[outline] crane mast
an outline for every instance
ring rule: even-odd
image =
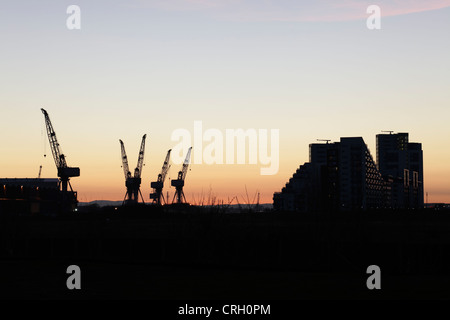
[[[122,165],[122,166],[126,180],[131,177],[131,174],[129,170],[128,162],[126,153],[124,144],[122,140],[119,140],[121,147]]]
[[[142,170],[144,157],[145,145],[146,133],[142,138],[141,144],[139,152],[138,160],[137,165],[135,169],[134,176],[136,178],[140,178]]]
[[[57,175],[59,178],[59,184],[58,188],[62,191],[62,201],[64,206],[65,206],[64,210],[73,208],[76,206],[77,200],[76,192],[74,192],[70,183],[70,178],[80,176],[80,169],[77,167],[68,167],[64,154],[62,154],[52,123],[48,114],[45,109],[41,108],[41,110],[44,115],[47,133],[50,145],[57,170]],[[68,193],[68,185],[71,191]]]
[[[186,200],[183,189],[186,176],[189,165],[190,157],[192,148],[191,146],[188,150],[188,151],[181,170],[178,173],[177,179],[171,181],[171,186],[175,186],[176,190],[172,203],[176,198],[176,203],[180,204],[184,202],[186,204]]]
[[[59,144],[57,140],[56,134],[54,130],[49,116],[46,110],[42,108],[41,109],[42,113],[44,114],[46,126],[47,133],[49,140],[49,142],[55,163],[58,170],[61,168],[67,167],[67,162],[66,164],[65,156],[61,153]]]
[[[172,149],[168,150],[163,166],[161,172],[158,176],[158,181],[164,182],[169,169],[170,169],[170,165],[169,164],[171,150]]]
[[[182,169],[179,173],[178,176],[178,178],[183,180],[184,182],[187,173],[188,165],[189,167],[190,156],[192,148],[193,147],[190,147],[187,154],[183,164]]]
[[[140,148],[137,165],[134,171],[133,177],[129,169],[128,160],[123,141],[119,140],[121,147],[122,166],[123,168],[125,179],[126,192],[123,204],[137,204],[139,199],[139,195],[141,195],[142,202],[144,202],[140,188],[141,182],[141,176],[144,158],[145,146],[146,134],[143,135]]]
[[[165,202],[164,196],[162,192],[166,175],[167,175],[169,168],[170,170],[170,165],[169,165],[171,149],[168,151],[163,164],[161,171],[158,175],[157,181],[153,182],[151,182],[151,186],[154,190],[153,189],[154,192],[150,194],[150,199],[153,199],[153,203],[159,205],[161,205],[161,197]]]

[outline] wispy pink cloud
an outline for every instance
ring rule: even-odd
[[[219,18],[229,20],[276,21],[340,21],[364,19],[369,15],[366,12],[367,7],[371,5],[378,5],[381,9],[382,16],[394,16],[440,9],[450,7],[450,0],[343,0],[339,1],[335,0],[290,0],[138,0],[138,5],[143,6],[148,6],[170,11],[198,11]]]

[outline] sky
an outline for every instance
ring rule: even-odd
[[[142,135],[148,134],[141,188],[145,200],[149,202],[150,182],[156,180],[167,151],[178,143],[170,138],[178,128],[194,132],[194,121],[202,121],[203,130],[214,129],[225,134],[227,129],[279,130],[279,171],[272,175],[260,175],[261,164],[192,164],[186,178],[185,195],[191,203],[211,197],[226,200],[237,196],[242,204],[259,192],[261,203],[271,203],[273,194],[281,189],[299,166],[308,160],[308,145],[319,139],[338,141],[341,136],[362,136],[375,158],[376,153],[375,136],[383,130],[409,132],[410,142],[421,142],[424,154],[424,186],[429,202],[450,202],[450,41],[450,1],[358,1],[218,0],[40,1],[17,1],[0,2],[0,147],[0,177],[35,178],[42,164],[42,177],[56,178],[56,172],[48,142],[41,107],[48,111],[68,165],[81,167],[81,176],[71,180],[80,201],[107,200],[123,200],[125,184],[121,163],[119,138],[124,141],[131,169],[135,167]],[[378,5],[381,10],[381,30],[369,30],[366,25],[368,5]],[[69,5],[78,5],[81,11],[80,30],[69,30],[66,25]],[[175,178],[182,164],[173,164],[168,177]],[[167,180],[165,189],[172,197],[174,192]]]

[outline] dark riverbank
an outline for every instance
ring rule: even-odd
[[[219,208],[176,208],[157,210],[146,207],[123,210],[112,208],[97,208],[60,217],[23,217],[2,215],[0,227],[1,242],[0,251],[2,282],[1,297],[25,297],[38,292],[40,298],[53,297],[72,297],[64,284],[67,277],[65,268],[71,264],[79,265],[83,273],[83,288],[81,296],[98,298],[118,297],[167,298],[284,298],[371,298],[375,297],[396,298],[450,298],[447,288],[450,281],[450,211],[394,211],[298,214],[267,212],[227,213]],[[375,294],[366,288],[366,270],[369,265],[379,265],[382,272],[382,290]]]

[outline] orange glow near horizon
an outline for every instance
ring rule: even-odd
[[[308,161],[309,143],[316,142],[312,137],[303,137],[296,142],[293,134],[282,130],[280,136],[279,170],[277,174],[266,176],[259,175],[262,165],[191,164],[186,179],[184,191],[188,202],[193,203],[207,202],[207,198],[226,203],[231,199],[237,196],[239,203],[256,202],[255,194],[260,193],[260,203],[272,203],[273,193],[281,190],[299,166]],[[78,196],[80,203],[101,200],[122,201],[125,194],[125,179],[121,166],[120,149],[118,141],[108,139],[96,145],[104,145],[104,148],[94,148],[95,145],[85,144],[82,153],[77,152],[78,146],[61,134],[66,147],[69,166],[78,166],[81,170],[81,177],[71,178],[71,183]],[[424,155],[424,200],[428,192],[428,203],[450,203],[450,166],[445,164],[450,162],[450,151],[439,147],[445,142],[436,139],[429,133],[425,134],[422,141],[419,135],[410,133],[410,142],[422,142]],[[22,141],[29,150],[19,150],[17,154],[7,153],[0,160],[2,171],[1,176],[6,178],[37,177],[39,166],[43,164],[42,177],[56,178],[56,169],[49,148],[46,136],[39,144],[39,136],[30,142]],[[160,170],[168,147],[173,147],[174,142],[163,145],[151,134],[146,147],[142,177],[141,191],[145,202],[150,202],[149,195],[152,191],[150,182],[155,181]],[[126,142],[130,169],[134,169],[141,135],[136,135],[135,139],[128,138]],[[170,202],[174,194],[174,188],[170,186],[170,178],[175,178],[182,165],[172,164],[165,182],[164,195],[169,193]],[[365,137],[374,159],[376,158],[374,142],[376,131]],[[4,148],[12,148],[14,143],[9,141]],[[333,141],[339,141],[339,136],[332,137],[329,133]],[[41,156],[46,149],[46,157]],[[27,152],[33,157],[26,157]]]
[[[260,165],[191,165],[186,178],[186,184],[184,190],[188,202],[193,203],[207,203],[209,198],[226,203],[232,198],[237,197],[240,203],[256,203],[256,194],[260,192],[260,203],[272,203],[273,193],[281,191],[285,184],[300,165],[309,160],[306,150],[302,153],[301,160],[294,160],[294,155],[290,158],[280,158],[280,168],[278,174],[271,176],[263,176],[259,175]],[[122,170],[119,155],[112,164],[102,166],[81,166],[81,177],[71,178],[71,183],[78,196],[80,202],[87,202],[98,200],[122,201],[125,194],[125,180]],[[424,162],[424,201],[428,192],[428,203],[450,203],[450,190],[447,177],[450,176],[450,168],[446,166],[439,166],[439,162],[432,159]],[[150,181],[155,181],[161,167],[162,163],[151,163],[147,162],[143,169],[141,191],[146,203],[150,202],[149,195],[152,190],[150,186]],[[170,202],[174,194],[174,188],[170,186],[170,178],[175,178],[180,166],[172,165],[165,183],[164,196],[169,192]],[[56,169],[51,161],[44,177],[56,177]],[[9,165],[7,177],[25,177],[14,173],[20,171]],[[34,169],[37,175],[38,166],[31,168],[31,166],[17,166],[27,171]],[[429,158],[424,150],[425,159]],[[234,199],[232,203],[238,203]]]
[[[5,2],[0,27],[2,40],[0,143],[0,178],[36,178],[42,164],[42,177],[56,177],[57,173],[50,149],[41,108],[47,109],[68,165],[81,168],[81,176],[70,180],[81,201],[106,200],[122,200],[125,193],[125,179],[122,171],[119,138],[125,143],[130,169],[134,171],[142,135],[147,134],[141,190],[145,201],[149,203],[150,183],[156,180],[167,151],[178,143],[172,140],[173,131],[184,129],[194,135],[194,123],[202,120],[203,130],[214,129],[222,133],[229,129],[279,130],[279,172],[270,176],[261,176],[260,165],[219,165],[193,164],[187,176],[184,190],[187,200],[193,203],[210,194],[224,201],[237,196],[241,204],[260,192],[260,203],[272,203],[273,193],[281,191],[298,167],[309,160],[308,145],[320,139],[339,141],[340,137],[362,137],[376,160],[375,136],[383,130],[409,133],[410,142],[421,142],[424,158],[424,190],[430,202],[450,202],[450,128],[448,124],[450,117],[450,42],[446,41],[450,27],[450,0],[381,2],[381,30],[369,30],[366,23],[368,1],[268,1],[261,4],[256,1],[213,1],[215,5],[209,6],[210,1],[177,0],[172,2],[155,0],[129,4],[115,2],[82,4],[81,30],[69,30],[64,22],[68,15],[62,6],[28,1],[25,11],[22,2]],[[173,164],[163,190],[173,196],[169,178],[175,178],[181,166]]]

